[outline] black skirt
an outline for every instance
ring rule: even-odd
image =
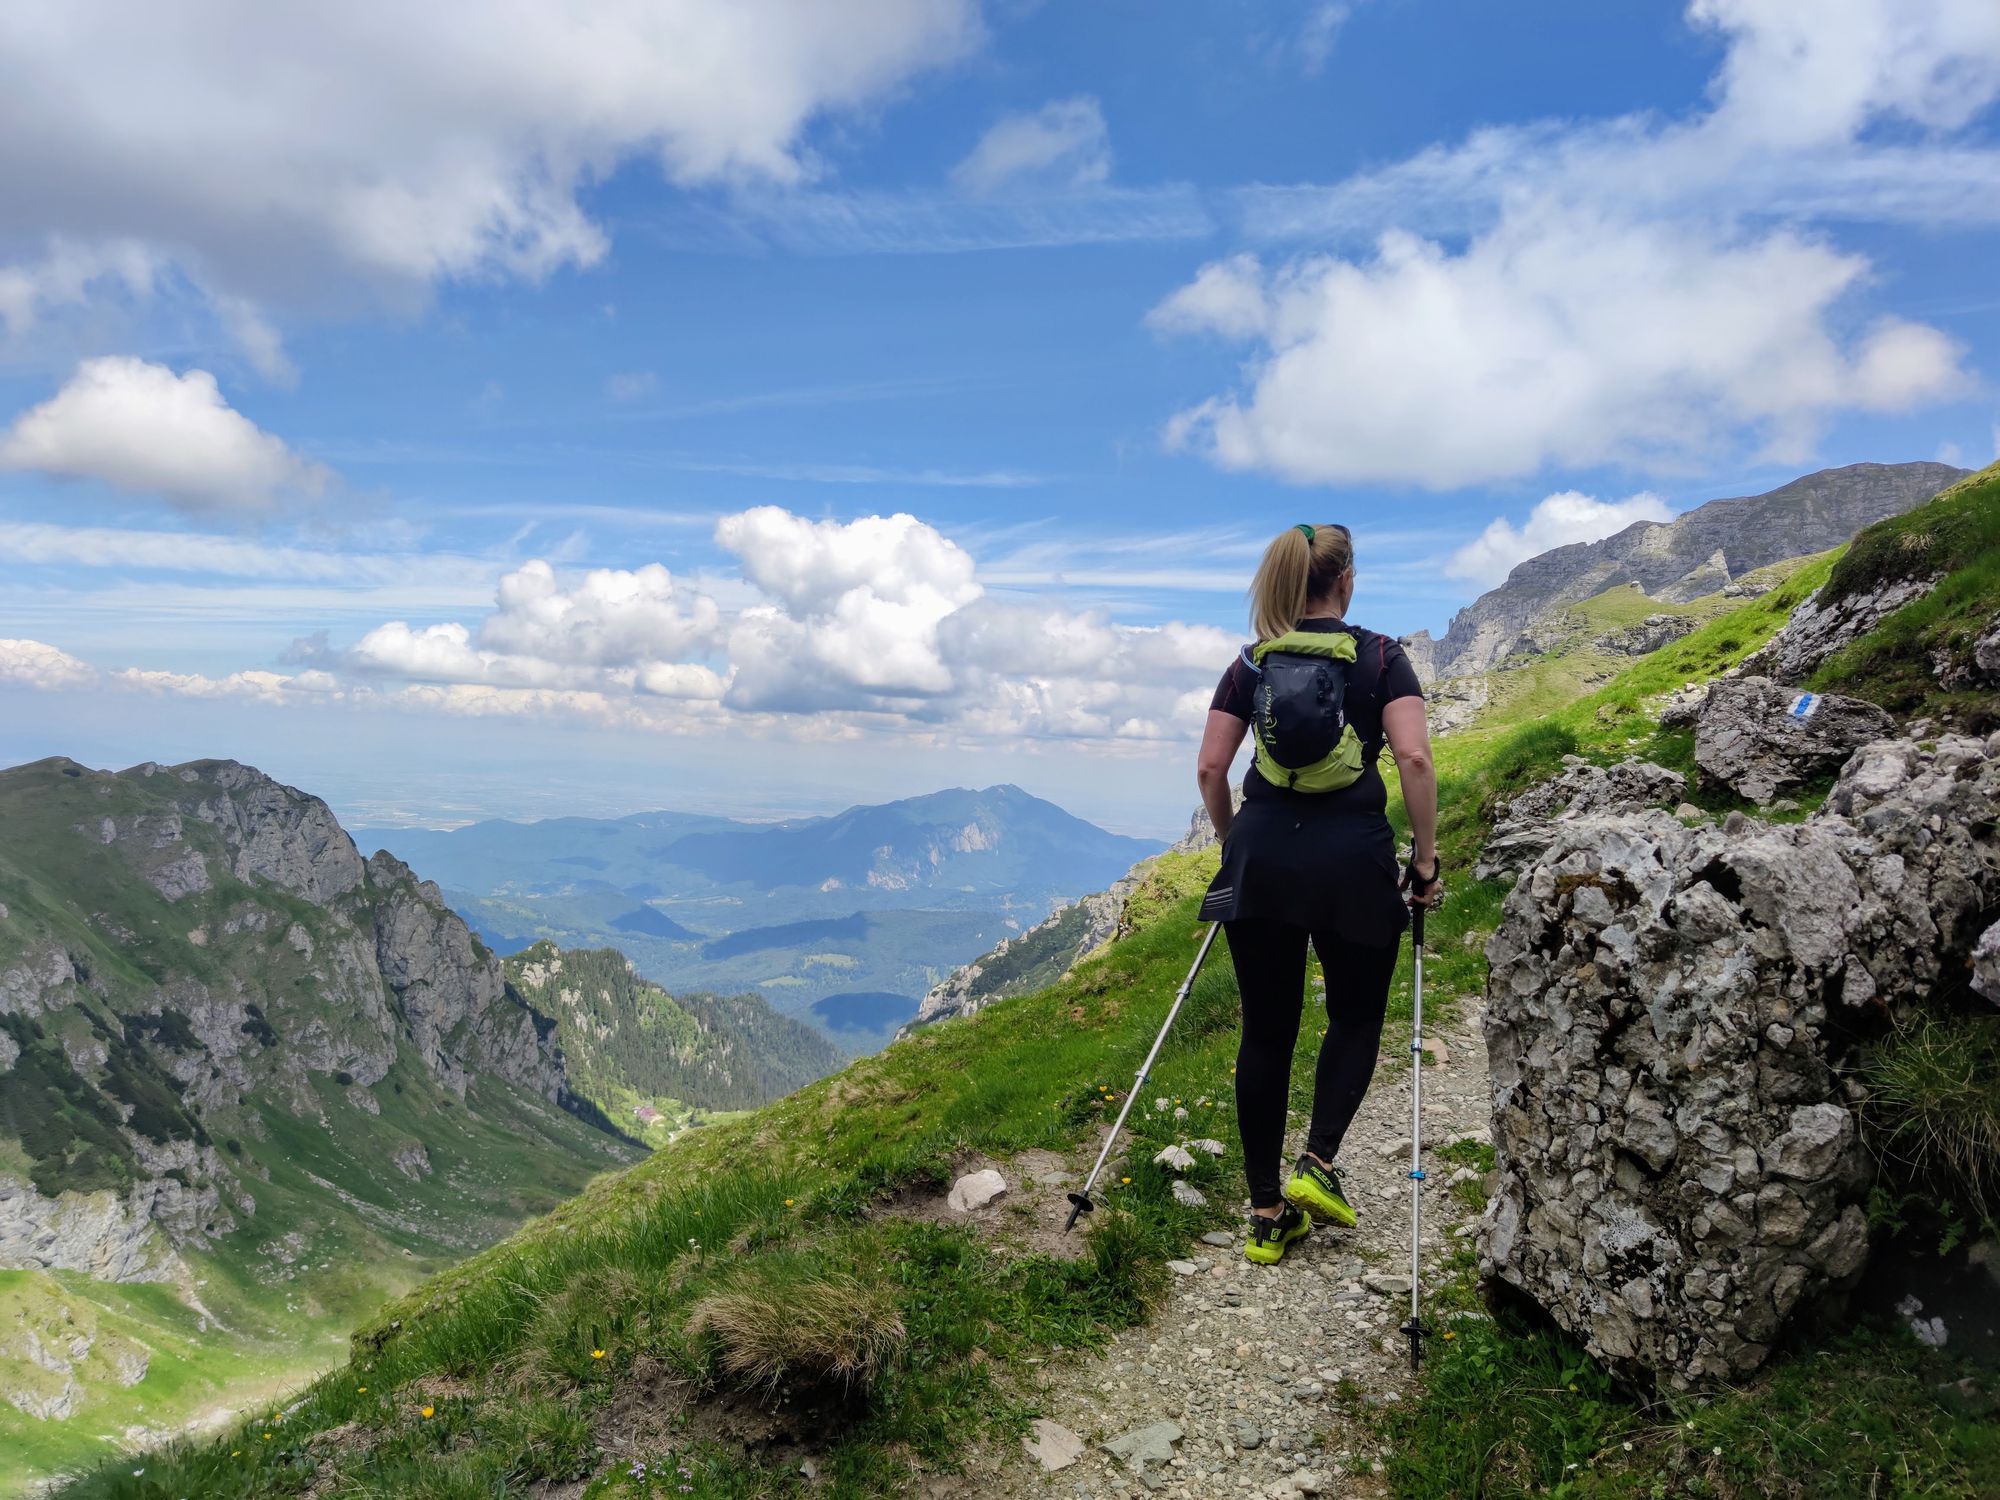
[[[1317,931],[1332,931],[1346,941],[1371,948],[1398,943],[1409,917],[1401,894],[1393,833],[1386,817],[1379,812],[1320,806],[1303,797],[1247,799],[1238,811],[1222,849],[1221,865],[1198,912],[1202,921],[1265,920]]]

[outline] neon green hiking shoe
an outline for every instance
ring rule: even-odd
[[[1356,1213],[1345,1197],[1338,1168],[1322,1167],[1310,1154],[1302,1154],[1283,1190],[1285,1198],[1291,1203],[1312,1211],[1325,1220],[1341,1227],[1353,1227],[1356,1223]]]
[[[1250,1262],[1261,1265],[1274,1265],[1282,1259],[1291,1244],[1306,1237],[1312,1226],[1312,1216],[1288,1202],[1275,1218],[1251,1214],[1245,1253]]]

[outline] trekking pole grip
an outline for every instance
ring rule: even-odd
[[[1421,905],[1417,905],[1412,908],[1412,923],[1413,943],[1416,948],[1421,949],[1425,940],[1425,928],[1426,908]]]

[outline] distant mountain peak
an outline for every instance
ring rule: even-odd
[[[1713,592],[1753,570],[1843,544],[1864,527],[1917,506],[1965,476],[1967,471],[1931,461],[1896,464],[1862,463],[1816,471],[1760,495],[1711,500],[1665,522],[1639,521],[1600,541],[1562,545],[1519,563],[1502,583],[1459,611],[1441,640],[1420,631],[1404,641],[1420,671],[1433,681],[1483,671],[1503,660],[1537,616],[1630,583],[1665,603],[1682,602]]]

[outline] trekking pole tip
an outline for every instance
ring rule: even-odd
[[[1073,1206],[1065,1224],[1065,1232],[1073,1230],[1080,1216],[1094,1211],[1094,1203],[1083,1193],[1069,1193],[1067,1198]]]

